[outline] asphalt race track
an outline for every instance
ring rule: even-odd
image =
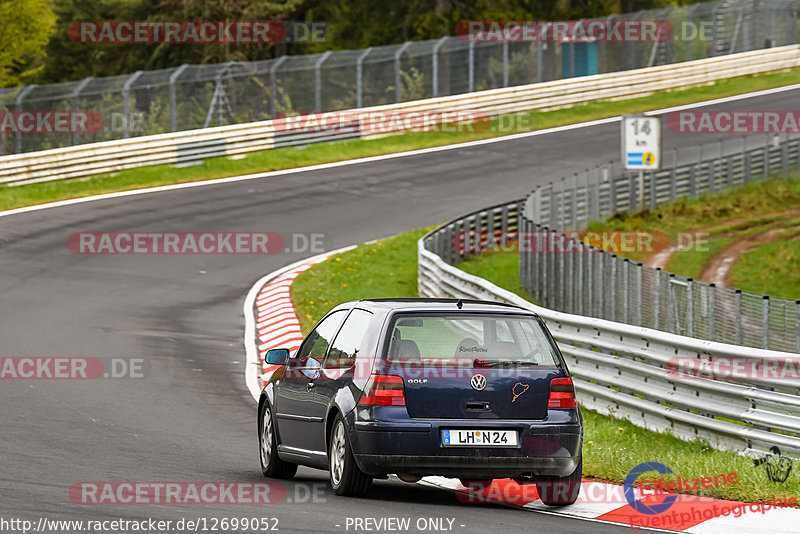
[[[147,362],[144,378],[81,380],[1,380],[1,428],[0,517],[30,519],[64,519],[273,517],[282,532],[346,532],[346,519],[376,517],[452,518],[454,532],[625,532],[627,528],[496,506],[462,504],[452,493],[393,480],[377,481],[369,499],[339,498],[328,489],[326,472],[301,469],[296,479],[285,484],[289,501],[272,505],[82,505],[70,500],[69,488],[79,481],[198,481],[263,482],[258,466],[255,405],[245,386],[242,306],[246,293],[259,277],[312,253],[263,255],[73,255],[66,247],[67,236],[77,231],[256,231],[325,233],[332,249],[430,225],[488,205],[523,196],[534,186],[619,157],[619,122],[489,144],[302,173],[90,202],[0,217],[0,357],[83,356],[105,358],[144,358]],[[794,90],[720,105],[716,109],[796,110],[800,104],[800,91]],[[717,139],[706,136],[672,134],[664,128],[664,147],[691,146]]]

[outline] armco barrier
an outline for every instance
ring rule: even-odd
[[[559,311],[619,321],[701,339],[774,350],[800,352],[800,301],[777,298],[710,284],[643,265],[611,253],[595,249],[577,240],[571,240],[569,249],[579,253],[553,254],[541,249],[520,255],[520,278],[522,285],[542,305]],[[723,150],[723,143],[687,148],[682,152],[693,152],[696,157],[681,157],[674,152],[671,166],[660,171],[644,173],[643,191],[631,173],[615,172],[607,167],[537,187],[527,198],[519,227],[527,235],[552,236],[544,242],[565,237],[564,231],[583,231],[591,221],[603,220],[616,213],[657,206],[686,196],[693,197],[774,177],[783,177],[800,166],[800,139],[768,135],[733,140],[739,150]],[[558,283],[561,278],[574,281],[570,284]],[[644,199],[644,206],[637,206],[639,197]]]
[[[777,48],[734,54],[676,64],[513,87],[355,110],[350,111],[359,113],[424,110],[466,110],[479,111],[492,115],[561,108],[597,100],[642,97],[658,90],[673,89],[712,82],[720,79],[779,70],[800,66],[800,44]],[[359,133],[298,132],[294,137],[285,131],[279,131],[280,143],[276,139],[275,121],[259,122],[120,140],[0,157],[0,183],[17,185],[109,173],[142,166],[162,164],[187,164],[218,155],[236,156],[276,147],[333,141],[344,138],[360,137]]]
[[[515,304],[538,313],[547,323],[558,343],[574,376],[579,399],[583,406],[628,420],[640,426],[657,431],[669,431],[683,439],[704,438],[715,448],[743,451],[766,451],[773,445],[796,456],[800,451],[800,381],[774,379],[767,381],[734,382],[699,378],[686,379],[668,371],[668,362],[677,357],[704,360],[711,358],[731,358],[757,362],[760,366],[767,358],[780,362],[799,355],[706,341],[600,319],[562,313],[538,306],[479,277],[468,274],[445,261],[458,261],[460,257],[452,245],[452,236],[459,231],[505,231],[516,227],[522,200],[492,207],[454,220],[420,239],[418,243],[418,291],[421,296],[489,299]]]

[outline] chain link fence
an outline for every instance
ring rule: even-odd
[[[63,83],[0,89],[0,111],[95,111],[103,117],[103,127],[90,133],[42,133],[30,134],[0,133],[0,155],[36,151],[65,146],[269,119],[283,111],[323,111],[352,109],[541,82],[589,74],[614,72],[798,43],[798,0],[722,0],[607,17],[604,21],[667,20],[673,29],[671,39],[661,42],[476,42],[462,36],[345,51],[298,56],[285,56],[272,60],[195,65]]]
[[[795,136],[753,136],[682,151],[673,150],[671,168],[646,174],[642,185],[631,173],[626,173],[610,165],[539,187],[527,198],[519,226],[520,236],[535,236],[536,245],[526,250],[520,245],[520,275],[522,286],[543,306],[565,312],[632,324],[697,338],[766,349],[800,353],[800,301],[780,299],[706,283],[643,265],[575,239],[564,231],[584,231],[592,220],[604,220],[613,214],[657,205],[687,196],[691,197],[776,176],[785,176],[800,165],[800,140]],[[645,206],[638,206],[639,198],[644,198]]]

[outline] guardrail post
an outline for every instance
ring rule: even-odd
[[[769,319],[770,297],[767,295],[762,295],[762,311],[763,329],[762,346],[765,350],[769,350]]]
[[[124,108],[124,115],[123,136],[126,139],[130,137],[130,89],[133,84],[144,72],[140,70],[132,74],[126,81],[123,87]]]
[[[708,331],[709,333],[708,337],[710,341],[716,341],[715,321],[716,315],[716,297],[717,287],[715,283],[710,283],[708,286],[708,299],[709,303],[708,324]]]
[[[315,111],[322,111],[321,95],[322,91],[321,67],[325,60],[331,55],[332,51],[329,50],[322,54],[315,64]]]
[[[735,344],[740,345],[742,344],[742,339],[743,335],[742,328],[742,293],[741,289],[736,289],[735,292]]]
[[[374,47],[368,47],[359,55],[356,61],[356,108],[363,108],[363,63]],[[433,61],[433,72],[434,70],[433,84],[434,98],[436,95],[436,55],[434,50]]]
[[[402,55],[411,43],[407,41],[396,51],[394,56],[395,72],[395,92],[396,102],[402,102],[402,94],[401,89],[402,85],[400,64]]]
[[[32,84],[27,86],[17,95],[15,103],[16,112],[19,113],[22,111],[22,105],[24,100],[27,95],[37,87],[37,84]],[[22,152],[22,135],[18,132],[14,132],[14,151],[18,154]]]
[[[689,337],[693,337],[694,315],[694,282],[693,278],[687,278],[687,284],[686,288],[687,292],[687,302],[686,335]]]
[[[277,113],[277,93],[278,95],[277,81],[276,77],[278,68],[290,57],[285,55],[277,59],[272,65],[270,69],[270,107],[271,115],[273,119]]]
[[[73,111],[78,111],[79,105],[78,99],[80,93],[86,86],[90,82],[95,78],[93,77],[87,77],[80,82],[73,92],[73,103],[72,107]],[[79,145],[79,134],[76,128],[72,135],[72,145]]]
[[[171,132],[177,132],[177,108],[176,85],[177,80],[184,71],[188,68],[189,64],[181,64],[176,70],[171,73],[169,80],[169,94],[170,104],[171,126]]]

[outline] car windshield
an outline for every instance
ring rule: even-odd
[[[446,365],[453,363],[460,365],[466,360],[475,367],[541,366],[545,367],[560,367],[561,363],[555,348],[538,320],[533,316],[505,314],[478,314],[458,313],[454,314],[400,314],[395,317],[390,330],[391,336],[385,355],[389,363],[419,361],[424,365]]]

